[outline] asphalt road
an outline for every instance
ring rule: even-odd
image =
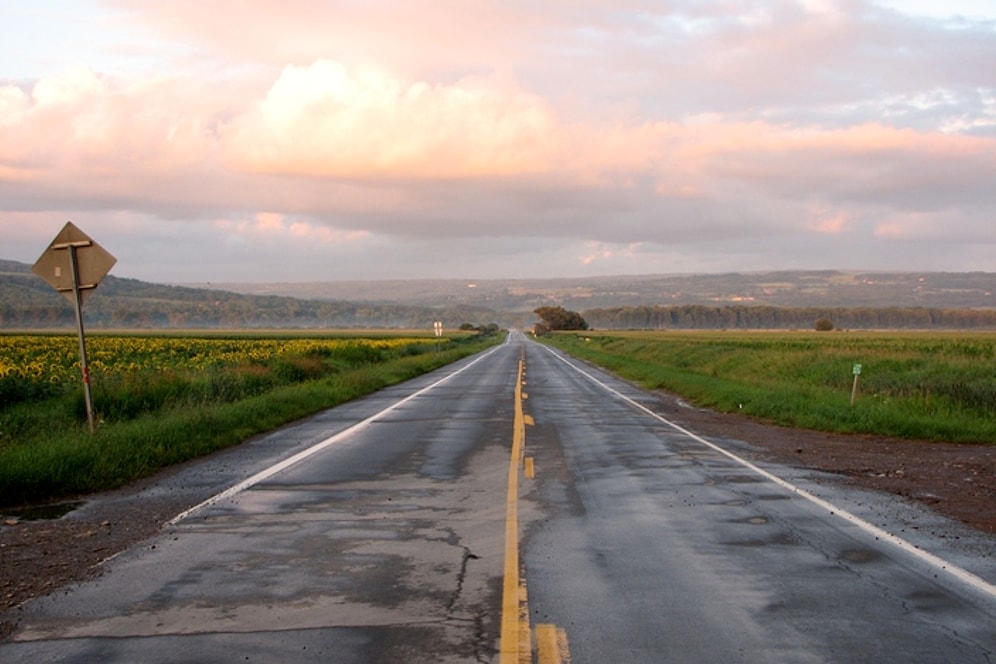
[[[503,346],[261,438],[220,467],[192,467],[174,480],[216,484],[217,496],[177,518],[155,538],[105,563],[102,577],[24,605],[19,630],[0,649],[2,662],[547,662],[992,662],[996,657],[996,567],[992,560],[993,538],[942,539],[902,532],[901,511],[916,508],[876,494],[859,494],[794,468],[752,465],[740,458],[745,444],[732,440],[704,440],[655,416],[656,398],[513,333]]]
[[[953,565],[946,543],[910,542],[893,537],[903,525],[887,522],[894,500],[881,495],[845,495],[837,484],[825,486],[796,470],[778,467],[760,468],[738,456],[736,441],[708,442],[653,415],[655,398],[533,345],[527,355],[528,408],[537,423],[527,434],[527,450],[535,454],[537,485],[533,495],[545,516],[530,529],[523,555],[532,623],[550,623],[566,630],[573,662],[989,662],[996,658],[996,596],[991,555],[984,567],[988,582]],[[939,547],[943,561],[916,547]]]

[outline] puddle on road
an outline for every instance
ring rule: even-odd
[[[734,523],[756,525],[764,525],[769,523],[769,518],[762,516],[752,516],[744,518],[731,520],[730,519],[729,523]]]
[[[778,546],[792,546],[798,544],[795,538],[786,533],[778,533],[766,539],[750,539],[727,541],[721,543],[727,546],[738,547],[755,547]]]
[[[839,558],[844,561],[851,563],[867,563],[877,560],[883,556],[877,551],[870,549],[850,549],[841,552]]]
[[[733,475],[727,475],[720,478],[723,482],[737,484],[741,484],[758,483],[763,481],[763,478],[755,475],[743,474],[735,474]]]

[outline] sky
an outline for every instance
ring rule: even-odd
[[[163,283],[285,282],[437,278],[488,279],[815,269],[996,272],[996,0],[258,0],[0,0],[0,258],[34,263],[66,222],[71,220],[118,259],[113,275]]]

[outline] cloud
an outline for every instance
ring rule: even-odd
[[[147,169],[159,164],[167,171],[204,160],[221,145],[236,159],[243,156],[257,171],[356,176],[385,169],[416,179],[424,169],[441,168],[440,175],[463,176],[460,166],[471,166],[469,174],[522,174],[549,169],[570,150],[572,161],[555,164],[570,173],[594,168],[611,171],[717,155],[724,159],[733,154],[827,151],[832,154],[923,152],[960,158],[986,152],[991,142],[985,137],[919,131],[869,123],[839,129],[758,121],[731,121],[719,115],[701,116],[683,122],[667,121],[609,124],[563,124],[541,97],[501,78],[462,80],[450,86],[431,86],[422,80],[407,83],[378,71],[351,72],[339,63],[323,60],[306,67],[287,67],[262,98],[231,107],[232,99],[196,101],[204,89],[186,89],[179,81],[164,79],[128,83],[105,79],[83,68],[38,81],[29,96],[15,86],[0,87],[5,126],[14,143],[5,145],[7,163],[26,160],[36,142],[62,145],[72,153],[102,156],[115,164],[125,150]],[[423,163],[439,155],[457,159],[457,167]]]
[[[423,81],[407,83],[378,70],[349,71],[340,63],[321,59],[306,67],[288,66],[261,100],[253,104],[244,114],[226,126],[223,140],[232,165],[252,172],[356,178],[380,176],[414,178],[465,177],[527,173],[545,165],[546,157],[537,151],[553,127],[553,117],[541,97],[524,92],[513,83],[490,79],[463,79],[451,85],[431,85]]]
[[[127,53],[139,37],[155,55],[156,69],[71,66],[33,81],[0,84],[0,224],[11,224],[23,214],[117,219],[119,232],[170,240],[161,223],[191,229],[201,243],[262,252],[261,242],[287,251],[346,246],[397,257],[380,243],[456,242],[479,253],[518,240],[542,247],[565,266],[624,270],[626,263],[704,265],[710,261],[667,252],[678,243],[690,254],[716,246],[746,264],[777,245],[801,255],[816,243],[849,259],[846,242],[944,242],[957,237],[992,246],[991,217],[996,208],[996,81],[990,76],[996,53],[991,21],[939,22],[907,15],[863,0],[818,0],[731,4],[724,2],[518,3],[468,2],[353,3],[304,0],[277,5],[262,0],[152,3],[116,0],[114,19],[132,28],[132,42],[116,44]]]
[[[718,147],[709,151],[710,171],[713,175],[750,183],[777,196],[801,199],[807,196],[914,211],[922,211],[996,204],[996,193],[986,184],[996,169],[996,139],[980,136],[951,135],[938,132],[925,133],[872,123],[845,129],[827,130],[816,128],[785,130],[768,126],[726,127],[727,131],[742,134],[728,141],[729,148]]]
[[[627,243],[659,239],[678,225],[695,221],[697,234],[746,226],[807,225],[812,204],[851,205],[917,212],[996,204],[990,176],[996,171],[996,138],[925,131],[871,123],[842,128],[736,121],[715,114],[686,120],[629,123],[565,122],[540,96],[505,77],[462,79],[445,86],[399,79],[377,70],[352,71],[341,64],[321,59],[306,67],[286,67],[263,93],[211,97],[203,87],[168,78],[124,82],[78,68],[37,82],[29,94],[12,85],[0,89],[5,134],[0,153],[6,181],[21,183],[16,194],[27,208],[40,197],[90,207],[123,208],[166,217],[204,217],[229,210],[253,214],[260,210],[309,218],[314,225],[409,235],[417,232],[452,237],[507,233],[583,237],[595,241]]]
[[[584,244],[586,251],[583,255],[579,256],[579,262],[586,266],[602,262],[608,262],[632,259],[639,248],[639,243],[624,245],[618,245],[596,242],[586,242]]]
[[[287,237],[292,243],[305,242],[321,245],[356,243],[369,237],[370,233],[363,231],[342,232],[320,225],[305,219],[296,219],[280,213],[262,212],[246,218],[232,220],[228,219],[217,219],[214,224],[231,237],[241,242],[278,242]]]
[[[4,103],[4,140],[0,148],[0,160],[25,180],[36,181],[44,178],[77,175],[90,180],[102,174],[125,178],[152,174],[177,174],[196,165],[209,152],[211,140],[205,126],[210,119],[198,114],[205,109],[197,100],[197,93],[169,80],[122,81],[101,76],[85,68],[77,67],[58,75],[40,79],[28,94],[16,86],[0,86],[0,103]]]
[[[837,210],[831,210],[821,207],[819,207],[811,212],[809,226],[818,233],[833,235],[838,235],[852,228],[854,224],[854,220],[848,212]]]
[[[424,71],[468,73],[494,69],[496,61],[511,69],[530,56],[520,45],[534,35],[537,26],[562,19],[561,8],[543,3],[526,6],[480,0],[415,0],[403,3],[353,2],[342,0],[290,0],[276,5],[268,0],[215,0],[209,4],[194,0],[174,0],[168,3],[151,3],[140,0],[111,0],[111,4],[127,13],[133,29],[160,39],[195,47],[200,57],[268,65],[279,69],[287,65],[305,66],[320,59],[331,59],[351,67],[380,66],[408,77]]]

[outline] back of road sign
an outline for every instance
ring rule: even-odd
[[[116,258],[95,242],[71,222],[67,223],[32,267],[32,271],[44,280],[72,303],[74,299],[73,278],[69,246],[75,247],[81,300],[86,298],[116,262]]]

